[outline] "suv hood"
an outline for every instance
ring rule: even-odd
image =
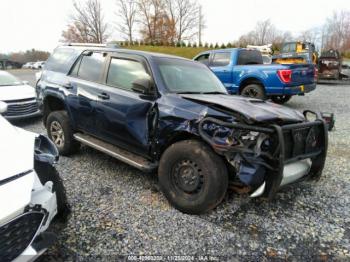
[[[180,97],[196,102],[207,105],[207,106],[217,110],[220,109],[231,111],[234,113],[238,113],[244,117],[250,122],[254,122],[259,123],[281,121],[283,122],[294,123],[300,122],[305,120],[304,116],[299,112],[290,108],[276,104],[257,99],[247,98],[239,96],[231,95],[219,95],[185,94]]]
[[[34,98],[36,97],[35,90],[34,88],[28,85],[17,85],[15,86],[0,86],[0,100],[3,101],[7,101],[23,99]]]

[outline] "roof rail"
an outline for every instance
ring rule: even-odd
[[[71,46],[75,46],[80,47],[78,46],[85,47],[98,47],[115,48],[119,48],[121,47],[117,44],[113,43],[102,44],[92,43],[65,43],[62,45]]]

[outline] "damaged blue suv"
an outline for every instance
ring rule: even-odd
[[[145,172],[157,172],[161,189],[171,204],[183,212],[194,214],[204,213],[216,207],[223,199],[229,186],[243,189],[253,197],[262,196],[272,198],[280,188],[292,183],[308,179],[318,179],[321,175],[326,159],[328,134],[327,125],[319,113],[308,111],[303,113],[275,104],[260,100],[229,95],[220,81],[205,65],[182,58],[159,54],[90,45],[69,44],[58,47],[48,60],[37,86],[37,94],[48,134],[62,155],[72,154],[83,144],[92,147]]]

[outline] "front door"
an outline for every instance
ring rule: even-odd
[[[132,90],[132,83],[137,79],[146,78],[151,79],[150,72],[145,61],[140,57],[136,55],[124,55],[110,55],[108,64],[105,75],[103,96],[99,96],[96,114],[97,118],[96,127],[99,131],[99,137],[104,140],[113,144],[118,145],[140,154],[147,154],[150,146],[149,136],[150,128],[150,117],[154,102],[154,96],[146,96]]]

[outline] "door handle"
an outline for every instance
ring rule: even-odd
[[[106,93],[100,93],[99,95],[98,93],[98,98],[105,100],[107,100],[111,97]]]

